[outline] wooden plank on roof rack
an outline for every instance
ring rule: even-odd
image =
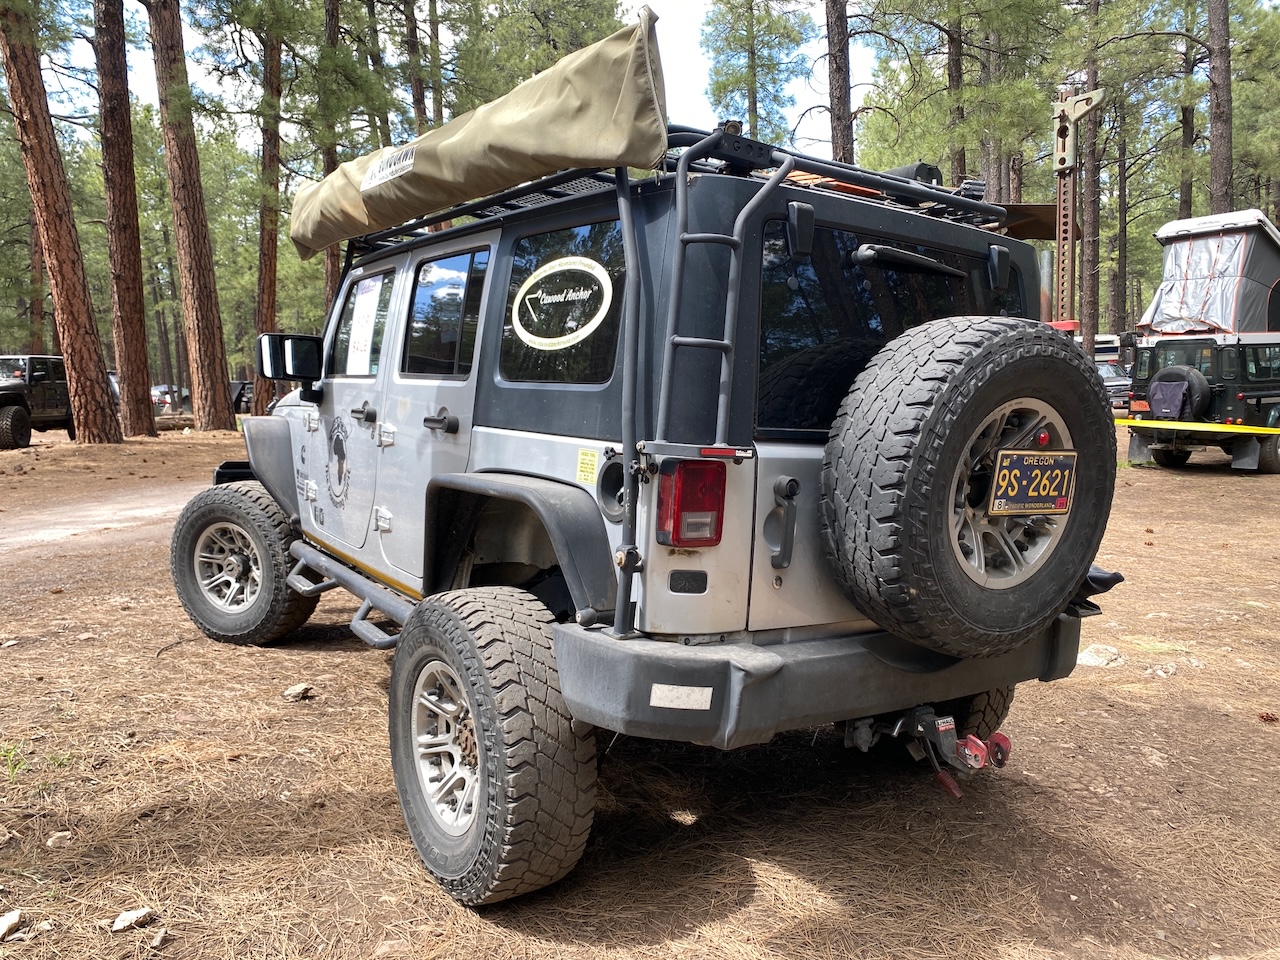
[[[787,181],[806,187],[818,187],[855,196],[874,198],[882,198],[886,195],[882,191],[841,181],[834,178],[799,171],[795,171],[788,176]]]

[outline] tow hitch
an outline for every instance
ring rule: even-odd
[[[917,761],[927,757],[935,772],[935,779],[946,792],[958,800],[964,795],[955,778],[942,764],[953,766],[965,776],[988,765],[998,768],[1005,767],[1010,755],[1011,742],[1005,733],[995,732],[985,741],[973,735],[957,737],[954,717],[937,715],[930,706],[921,706],[899,716],[894,721],[887,723],[868,718],[850,722],[845,728],[845,746],[856,747],[866,753],[882,735],[910,737],[906,748]]]

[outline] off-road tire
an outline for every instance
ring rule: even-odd
[[[1186,466],[1191,456],[1191,452],[1187,451],[1160,449],[1153,449],[1151,453],[1153,461],[1159,466],[1172,469],[1182,468]]]
[[[288,549],[295,538],[287,515],[258,481],[243,481],[209,488],[192,499],[178,517],[171,545],[171,571],[177,594],[189,617],[201,631],[215,641],[243,645],[266,645],[301,627],[314,611],[319,597],[301,595],[287,585],[286,579],[293,562]],[[231,569],[254,570],[260,573],[253,598],[247,596],[254,576],[234,577],[245,588],[243,601],[238,593],[224,599],[219,592],[233,587],[224,574]],[[198,553],[203,543],[207,552],[202,564]]]
[[[29,415],[23,407],[16,405],[0,406],[0,449],[15,449],[28,447],[31,439],[31,424]]]
[[[596,744],[593,730],[576,731],[560,690],[552,646],[552,615],[533,595],[515,588],[485,587],[441,593],[421,602],[399,636],[389,692],[389,731],[394,778],[410,836],[428,871],[455,900],[468,906],[491,904],[545,887],[567,874],[582,857],[593,820],[596,784]],[[453,741],[464,746],[440,761],[475,778],[474,808],[457,805],[464,822],[447,825],[443,817],[456,815],[427,795],[428,757],[442,757],[439,711],[426,706],[442,697],[442,684],[417,692],[421,681],[443,676],[456,678],[445,699],[466,705],[455,716]],[[425,739],[421,723],[431,728],[434,750],[418,757],[415,745]]]
[[[69,416],[65,423],[65,429],[69,440],[74,442],[76,438],[76,430],[73,418]]]
[[[1257,472],[1261,474],[1275,474],[1280,473],[1280,435],[1269,435],[1259,438],[1260,447]]]
[[[841,339],[807,348],[767,367],[761,372],[757,395],[757,423],[762,429],[828,429],[854,379],[883,346],[882,341],[867,339]]]
[[[1162,382],[1185,382],[1187,386],[1184,402],[1185,415],[1190,419],[1198,419],[1204,415],[1209,405],[1211,397],[1211,387],[1205,375],[1196,368],[1188,365],[1174,365],[1160,369],[1151,379],[1151,383]]]
[[[889,342],[855,381],[831,429],[824,460],[820,509],[824,545],[837,580],[851,600],[885,629],[910,642],[956,657],[989,657],[1011,651],[1048,626],[1067,605],[1086,576],[1105,529],[1115,484],[1115,427],[1104,387],[1091,362],[1072,341],[1045,324],[1021,319],[967,317],[930,321]],[[1004,581],[995,561],[981,570],[966,559],[961,533],[972,528],[985,558],[989,535],[1000,548],[999,532],[1013,527],[1009,522],[988,524],[982,476],[996,450],[1018,439],[1041,414],[1049,417],[1047,454],[1069,443],[1077,453],[1072,511],[1047,521],[1048,539],[1038,532],[1014,555],[1014,541],[1029,534],[1010,535],[1007,566],[1017,574]],[[980,432],[990,420],[994,445],[984,453]],[[954,515],[966,514],[967,528]]]
[[[957,737],[961,739],[972,734],[985,742],[1007,720],[1014,698],[1015,687],[1011,686],[992,690],[969,697],[948,701],[937,706],[935,712],[941,716],[950,715],[955,719]]]

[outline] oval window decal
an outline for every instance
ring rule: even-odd
[[[554,260],[543,265],[528,277],[517,291],[511,308],[511,321],[514,331],[521,341],[533,349],[548,351],[563,350],[588,338],[602,323],[612,303],[612,280],[603,265],[588,258],[573,256]]]

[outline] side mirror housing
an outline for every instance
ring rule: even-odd
[[[260,335],[258,345],[258,373],[266,379],[276,380],[299,381],[308,385],[322,378],[322,364],[323,342],[318,336],[272,333]]]

